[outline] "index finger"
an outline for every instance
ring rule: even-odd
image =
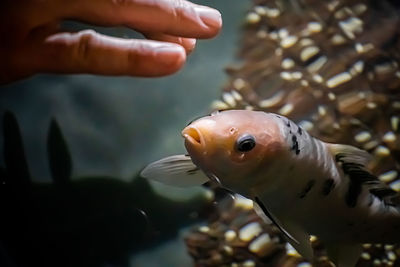
[[[185,0],[74,0],[68,6],[65,11],[65,17],[71,19],[75,19],[103,26],[119,26],[124,25],[142,32],[158,32],[176,36],[192,38],[210,38],[216,35],[219,31],[222,25],[221,14],[216,10],[209,7],[194,4]]]

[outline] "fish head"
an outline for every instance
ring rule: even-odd
[[[224,184],[240,184],[246,181],[247,178],[258,175],[268,168],[271,163],[285,151],[284,141],[277,121],[273,114],[262,112],[242,110],[227,110],[229,111],[218,112],[196,120],[183,129],[182,134],[185,139],[185,146],[193,162],[208,175],[214,175]]]

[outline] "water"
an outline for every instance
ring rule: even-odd
[[[183,70],[171,77],[152,79],[82,75],[40,75],[1,88],[0,107],[4,125],[0,140],[0,191],[1,214],[0,223],[0,266],[193,266],[194,262],[206,266],[216,266],[216,262],[249,266],[311,266],[287,241],[277,228],[265,223],[254,213],[252,200],[229,197],[223,188],[216,188],[212,193],[203,188],[179,189],[140,179],[137,174],[148,163],[168,155],[186,152],[179,132],[192,119],[209,112],[211,101],[220,97],[220,108],[253,109],[278,113],[291,119],[312,135],[324,141],[352,145],[368,151],[373,156],[368,170],[389,187],[382,194],[394,194],[389,188],[400,191],[399,150],[400,109],[399,80],[398,3],[393,7],[382,1],[260,1],[245,14],[250,1],[199,1],[222,11],[225,26],[218,38],[199,42]],[[357,266],[400,266],[399,245],[364,244]],[[314,248],[314,266],[331,266],[320,237],[314,236],[310,240]],[[227,77],[222,68],[235,60],[234,56],[239,47],[239,33],[244,27],[245,37],[241,46],[242,64]],[[99,31],[114,36],[138,37],[134,32],[121,28],[94,28]],[[63,26],[74,29],[88,28],[84,24],[68,21]],[[382,192],[368,191],[380,199]],[[341,185],[346,186],[351,175]],[[302,202],[293,201],[293,207]],[[190,259],[187,248],[194,257]],[[350,187],[343,189],[353,193]],[[333,205],[328,210],[339,208]],[[221,88],[225,90],[221,99]]]
[[[16,262],[56,266],[191,266],[191,261],[184,248],[181,227],[195,222],[196,209],[205,201],[201,189],[183,190],[153,184],[156,194],[146,185],[131,184],[135,176],[145,164],[164,156],[184,152],[180,131],[192,118],[208,112],[211,101],[220,95],[220,89],[226,78],[223,69],[227,64],[233,62],[238,43],[239,29],[249,3],[245,1],[219,1],[196,1],[219,9],[223,15],[224,27],[220,35],[212,40],[198,41],[196,49],[189,58],[184,69],[175,75],[165,78],[149,79],[125,77],[104,77],[89,75],[40,75],[1,87],[0,110],[9,110],[15,115],[20,128],[29,170],[33,184],[27,185],[19,180],[13,189],[3,194],[8,212],[4,227],[10,230],[5,236],[7,240],[12,240],[11,244],[0,246],[1,266],[16,266]],[[70,181],[53,184],[47,153],[50,122],[52,118],[56,120],[64,137],[72,162],[72,177]],[[99,31],[118,36],[137,36],[129,30],[95,28]],[[65,25],[74,29],[86,26],[69,22]],[[144,229],[149,223],[157,229]],[[1,166],[4,166],[4,157],[1,153]],[[2,137],[0,150],[4,149]],[[168,199],[158,199],[159,195]],[[145,210],[146,217],[140,211]]]

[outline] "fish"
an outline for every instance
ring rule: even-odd
[[[368,152],[349,145],[328,143],[313,137],[305,130],[289,119],[281,115],[259,111],[241,110],[227,110],[222,112],[214,112],[209,115],[196,120],[183,129],[182,134],[188,154],[171,156],[149,164],[141,173],[142,177],[181,187],[200,185],[210,181],[228,190],[253,200],[256,213],[267,222],[275,224],[292,246],[307,260],[313,260],[313,252],[310,241],[310,235],[315,235],[322,241],[332,262],[341,267],[355,266],[362,250],[362,243],[398,243],[400,239],[400,194],[382,182],[368,170],[367,165],[371,157]]]
[[[239,47],[237,47],[237,59],[225,68],[229,80],[222,86],[220,95],[210,105],[210,109],[243,109],[260,110],[284,115],[300,125],[310,134],[325,142],[351,145],[367,151],[373,156],[367,169],[396,191],[400,191],[400,104],[399,1],[347,0],[321,1],[307,0],[253,0],[244,18]],[[245,212],[233,218],[234,208],[218,212],[219,216],[207,223],[211,230],[197,239],[197,228],[193,229],[188,235],[196,240],[188,248],[196,248],[200,253],[193,257],[196,264],[207,266],[215,266],[212,255],[217,254],[226,265],[242,264],[242,259],[238,255],[245,255],[259,266],[298,266],[292,262],[299,260],[298,254],[294,256],[291,249],[287,249],[283,259],[278,264],[274,257],[263,257],[255,255],[250,249],[251,240],[245,245],[237,245],[237,240],[229,242],[224,239],[225,229],[237,230],[237,218],[244,218],[250,222],[254,218]],[[400,245],[371,244],[367,243],[364,247],[356,266],[400,266]],[[312,242],[314,250],[313,266],[330,266],[325,256],[326,252],[319,239],[314,237]],[[225,245],[232,246],[235,252],[231,255],[219,249]],[[208,245],[215,242],[216,236],[218,247],[203,249]],[[280,246],[271,241],[268,246],[278,248]],[[230,222],[226,222],[226,214],[229,214]]]

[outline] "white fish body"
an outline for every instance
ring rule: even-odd
[[[290,153],[278,161],[265,176],[270,177],[275,176],[275,184],[265,187],[260,184],[251,189],[250,196],[256,196],[263,203],[267,203],[267,209],[279,219],[282,226],[300,243],[290,242],[303,256],[310,259],[312,255],[312,250],[308,241],[309,233],[318,236],[326,245],[330,258],[340,266],[354,266],[359,257],[361,250],[361,243],[400,243],[400,215],[399,198],[392,203],[392,197],[399,197],[396,192],[390,189],[366,171],[365,166],[369,160],[369,154],[354,147],[343,145],[328,144],[314,138],[286,118],[280,117],[282,122],[278,123],[285,138],[294,153]],[[374,195],[371,191],[377,190]]]
[[[318,236],[326,246],[330,259],[339,266],[354,266],[360,255],[362,243],[400,243],[400,196],[368,172],[365,167],[369,158],[368,153],[351,146],[325,143],[311,136],[287,118],[274,114],[250,111],[225,111],[196,121],[183,130],[186,147],[190,155],[186,160],[193,163],[207,175],[193,174],[199,184],[205,181],[206,176],[217,180],[225,187],[253,200],[257,214],[268,216],[284,233],[291,244],[306,258],[312,260],[313,253],[309,239],[310,234]],[[168,168],[176,170],[176,164],[163,160],[163,172],[170,178]],[[186,168],[180,168],[179,180],[188,172],[193,172],[193,164]],[[143,177],[158,178],[149,174],[154,165],[143,170]],[[189,180],[191,175],[186,175]]]

